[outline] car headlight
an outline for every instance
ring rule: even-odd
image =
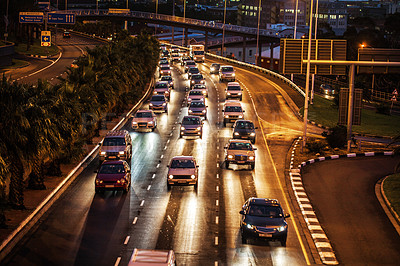
[[[202,113],[206,113],[206,110],[202,110]]]
[[[192,79],[191,83],[195,83],[194,79],[193,81]]]
[[[166,106],[166,103],[163,103],[162,106]]]
[[[253,161],[255,158],[254,156],[249,156],[249,160]]]
[[[226,115],[223,117],[228,118],[229,118],[229,115]]]
[[[133,125],[137,125],[137,122],[133,121],[132,124]]]
[[[169,179],[173,179],[174,176],[173,175],[169,175],[168,177]]]
[[[125,183],[125,179],[119,179],[118,181],[117,179],[117,184],[124,184]]]
[[[243,115],[239,115],[238,118],[243,118]]]
[[[235,73],[233,73],[232,75],[234,78],[235,74]]]
[[[238,95],[242,95],[243,94],[239,92]]]
[[[227,158],[229,159],[233,159],[233,155],[228,155]]]
[[[278,228],[276,229],[280,232],[281,232],[285,231],[287,227],[284,225],[282,226],[281,226]]]
[[[215,68],[213,67],[210,69],[213,71],[215,71]]]
[[[236,136],[239,136],[239,133],[238,132],[234,132],[235,137]]]
[[[200,82],[204,84],[206,82],[204,80],[200,80],[202,81]]]
[[[197,131],[201,130],[201,127],[197,127],[196,130],[199,130]]]
[[[205,90],[203,90],[203,94],[206,94],[208,92]]]
[[[106,153],[107,152],[103,151],[99,153],[102,155],[106,155]]]
[[[193,113],[193,111],[192,110],[188,110],[188,113]]]
[[[157,91],[153,91],[153,94],[157,94]]]
[[[254,132],[249,135],[251,136],[255,136],[255,133]]]
[[[124,155],[125,153],[125,151],[119,151],[120,156],[121,155]]]
[[[152,102],[151,104],[150,102],[149,106],[153,106]]]
[[[195,179],[195,175],[191,175],[191,179]]]
[[[185,130],[185,127],[182,126],[180,129],[181,130]]]
[[[248,224],[245,226],[249,229],[253,229],[255,227],[253,225],[249,224]]]
[[[229,92],[227,92],[227,95],[231,95],[231,93]]]
[[[147,123],[152,124],[154,123],[154,121],[150,121]]]
[[[95,181],[97,185],[104,183],[102,182],[104,181],[100,179],[96,179]]]

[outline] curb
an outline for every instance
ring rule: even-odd
[[[342,155],[334,155],[312,159],[302,163],[296,167],[293,166],[294,162],[294,153],[301,139],[301,137],[296,140],[292,150],[289,175],[292,188],[298,204],[311,235],[320,257],[323,263],[329,265],[335,265],[339,264],[336,258],[335,253],[331,245],[329,240],[321,226],[303,186],[301,175],[301,168],[312,163],[342,158],[363,157],[368,157],[381,155],[390,156],[394,154],[393,152],[375,152],[353,153]]]
[[[376,183],[376,190],[375,188],[376,195],[386,214],[399,234],[400,236],[400,217],[397,213],[393,208],[384,191],[383,187],[385,180],[390,176],[386,176],[380,180]]]

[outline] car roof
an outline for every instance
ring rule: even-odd
[[[191,104],[194,103],[201,103],[205,104],[204,101],[200,100],[193,100],[192,99]]]
[[[127,134],[128,134],[130,133],[126,130],[118,130],[114,131],[111,131],[107,132],[107,133],[105,137],[123,137]]]
[[[190,93],[191,92],[199,92],[203,93],[202,89],[193,89],[189,91],[189,95]]]
[[[156,94],[158,95],[153,95],[151,99],[153,99],[153,97],[157,97],[156,98],[160,97],[164,98],[165,101],[165,96],[160,94]]]
[[[226,100],[225,102],[225,106],[241,106],[241,103],[239,101],[235,100]]]
[[[221,69],[223,67],[232,67],[233,69],[233,66],[229,65],[221,65]]]
[[[195,160],[193,156],[185,156],[181,155],[179,156],[174,156],[171,160],[171,161],[176,159],[179,160]]]
[[[240,86],[239,82],[228,82],[227,84],[228,88],[230,86]]]
[[[249,203],[252,204],[262,205],[271,206],[277,206],[281,207],[279,201],[277,199],[261,198],[256,198],[252,197],[248,199]]]
[[[146,110],[142,109],[143,110],[138,110],[137,113],[151,113],[154,111],[150,110]]]
[[[247,143],[251,144],[250,140],[238,139],[229,139],[229,143]]]
[[[156,84],[168,84],[168,82],[167,81],[163,81],[159,80],[161,81],[156,81]]]
[[[198,116],[191,115],[188,115],[184,116],[182,120],[186,118],[197,119],[201,120],[199,119],[202,119]]]
[[[115,160],[113,161],[105,161],[101,164],[104,165],[119,164],[125,164],[123,162],[125,161],[119,160]]]
[[[236,123],[241,123],[239,122],[248,123],[254,124],[254,122],[250,120],[239,119],[234,122]]]

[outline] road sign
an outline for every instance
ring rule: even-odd
[[[20,12],[19,15],[19,22],[22,23],[43,23],[43,20],[44,16],[43,12]]]
[[[48,13],[48,23],[57,24],[75,24],[75,14],[71,14],[55,13]]]
[[[395,95],[391,98],[391,101],[397,101],[397,99]]]
[[[358,51],[358,60],[361,61],[389,62],[400,62],[400,49],[393,49],[371,48],[360,48]],[[400,67],[388,66],[358,66],[357,68],[359,75],[360,73],[373,74],[381,74],[396,73],[400,73]]]
[[[41,46],[43,46],[47,47],[51,46],[51,32],[49,31],[42,31],[41,34]]]
[[[348,114],[349,96],[349,89],[347,88],[342,88],[340,89],[339,100],[339,119],[338,124],[341,125],[347,125]],[[352,125],[361,125],[361,121],[362,99],[362,93],[363,93],[362,89],[355,89],[354,98],[353,108],[353,112]]]
[[[393,92],[392,93],[392,94],[397,96],[398,94],[397,90],[395,88]]]

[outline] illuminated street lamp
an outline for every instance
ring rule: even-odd
[[[222,43],[221,56],[223,56],[224,46],[225,29],[226,13],[226,4],[227,0],[224,0],[224,13],[223,26],[223,30]]]
[[[260,61],[261,55],[261,51],[257,50],[259,49],[259,34],[260,20],[261,4],[261,0],[259,0],[258,15],[257,33],[256,50],[256,55],[258,55],[256,65],[260,65],[257,63]]]
[[[184,46],[184,40],[185,28],[182,28],[182,46]],[[185,19],[186,5],[186,0],[183,0],[184,4],[184,15],[183,19],[184,18],[183,22],[185,23]]]

